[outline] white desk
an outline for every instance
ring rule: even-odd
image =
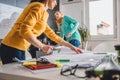
[[[0,67],[0,77],[1,79],[10,80],[86,80],[84,79],[80,79],[73,76],[66,76],[68,77],[60,75],[60,71],[59,69],[57,70],[51,71],[47,71],[43,72],[45,71],[35,74],[34,74],[21,65],[22,64],[16,63],[10,63],[12,64],[7,64]],[[84,62],[85,59],[83,61],[82,61],[84,54],[83,56],[83,54],[81,55],[76,59],[73,57],[72,58],[73,54],[68,55],[68,52],[67,54],[67,55],[72,57],[69,57],[70,59],[75,60],[80,60],[82,62]],[[55,55],[51,56],[51,58],[49,57],[50,60],[54,59],[52,58],[57,59],[59,57],[58,54],[53,54]],[[93,54],[87,53],[89,55],[85,57],[83,58],[86,58],[87,60],[90,60],[90,57],[89,59],[87,57],[91,55],[92,58]],[[82,68],[81,72],[85,71],[83,69]],[[62,58],[64,56],[60,54]],[[66,57],[65,55],[64,57]]]
[[[12,63],[14,64],[8,64],[1,67],[0,68],[0,77],[1,79],[10,80],[77,80],[79,79],[73,76],[65,77],[67,76],[62,76],[60,75],[60,71],[59,70],[55,71],[50,71],[42,73],[36,74],[34,74],[22,67],[21,68],[21,64],[16,64]],[[79,80],[83,80],[85,79],[81,79]]]

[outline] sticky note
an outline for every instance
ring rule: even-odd
[[[37,63],[38,62],[34,62],[30,61],[32,62],[23,62],[24,67],[25,66],[28,65],[36,65]]]
[[[56,64],[58,68],[61,68],[62,66],[62,64],[58,62],[53,63]]]

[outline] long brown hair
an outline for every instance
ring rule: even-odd
[[[61,11],[57,11],[54,13],[58,13],[57,12],[61,14],[61,18],[57,20],[55,16],[53,17],[55,17],[55,21],[57,24],[58,30],[60,30],[60,26],[62,25],[63,17],[63,13]]]

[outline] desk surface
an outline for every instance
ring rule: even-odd
[[[60,75],[60,70],[51,71],[39,73],[40,74],[34,74],[22,67],[21,68],[21,64],[16,64],[18,63],[14,64],[15,63],[11,64],[8,64],[1,67],[0,68],[0,77],[1,79],[10,80],[78,80],[77,78],[73,76],[70,76],[68,77]],[[79,80],[83,80],[86,80],[84,79],[79,79]]]
[[[56,70],[44,71],[43,72],[42,71],[38,73],[37,74],[33,73],[25,68],[25,67],[23,67],[20,63],[11,63],[11,64],[7,64],[0,67],[0,77],[1,79],[5,79],[5,80],[78,80],[78,78],[75,77],[73,76],[68,76],[66,77],[66,76],[62,76],[62,75],[60,75],[60,69],[56,69]],[[84,54],[81,54],[81,55],[77,56],[77,60],[79,60],[79,63],[81,61],[81,62],[84,62],[84,61],[86,59],[86,60],[91,60],[91,58],[88,59],[88,56],[90,57],[90,55],[91,55],[92,58],[93,54],[90,54],[90,53],[85,53],[85,55]],[[53,55],[53,56],[49,57],[50,60],[52,60],[53,58],[56,59],[61,57],[63,57],[63,56],[66,57],[66,55],[65,56],[63,55],[58,56],[58,54]],[[76,57],[74,58],[75,54],[74,55],[73,54],[71,54],[68,56],[68,54],[67,55],[69,58],[73,60],[76,60],[75,58],[76,58]],[[81,72],[84,72],[84,69],[81,69]],[[83,58],[83,56],[86,56],[86,57],[84,57],[85,59],[82,61]],[[85,80],[85,79],[79,79],[79,80]],[[86,54],[88,55],[87,57]],[[99,59],[98,57],[97,59]],[[75,62],[72,62],[75,63]],[[100,56],[100,55],[99,56]],[[71,57],[70,56],[71,56]],[[95,56],[96,57],[96,56]]]

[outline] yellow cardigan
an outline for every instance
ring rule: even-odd
[[[38,2],[35,2],[31,3],[24,9],[22,13],[17,20],[13,26],[11,30],[7,35],[2,41],[2,43],[6,45],[17,49],[22,50],[24,51],[28,49],[30,45],[30,43],[26,41],[26,39],[32,36],[35,36],[36,37],[42,34],[43,33],[45,33],[48,37],[49,38],[54,41],[58,43],[60,43],[62,40],[59,36],[55,34],[53,30],[48,26],[47,21],[49,15],[47,11],[45,9],[44,5],[42,3]]]

